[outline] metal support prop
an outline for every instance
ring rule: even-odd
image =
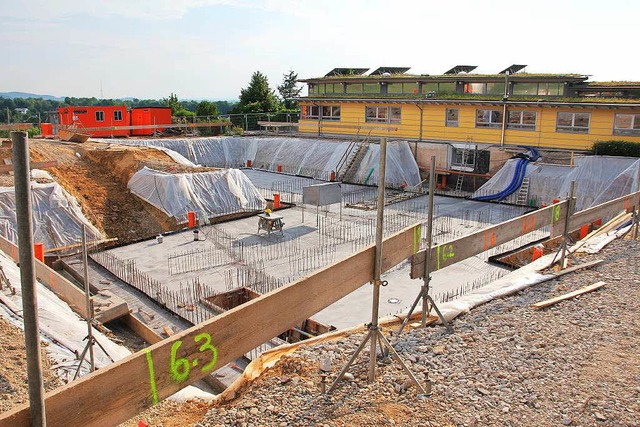
[[[380,286],[384,285],[381,280],[382,268],[383,215],[384,211],[385,183],[386,157],[386,148],[387,142],[386,138],[381,138],[380,143],[380,160],[378,184],[377,216],[376,231],[375,258],[374,259],[372,319],[368,326],[368,332],[356,351],[334,381],[328,392],[330,394],[334,391],[338,383],[358,356],[365,346],[368,340],[370,345],[370,355],[368,377],[369,382],[375,381],[375,371],[377,359],[377,344],[380,342],[381,351],[383,346],[389,351],[421,393],[426,394],[425,390],[414,375],[409,369],[399,356],[393,347],[384,336],[381,331],[378,322],[379,312]]]
[[[551,266],[555,263],[559,253],[560,255],[560,269],[566,268],[566,261],[567,255],[572,255],[568,250],[568,245],[570,240],[569,231],[570,223],[570,219],[574,209],[575,205],[575,199],[576,181],[571,181],[570,193],[568,199],[567,208],[567,212],[565,217],[563,235],[563,239],[559,249],[556,253],[552,261]]]
[[[90,367],[90,372],[95,371],[95,363],[93,347],[94,338],[92,329],[93,313],[93,309],[90,297],[90,287],[88,273],[88,252],[86,234],[86,225],[82,224],[82,231],[83,262],[84,274],[84,287],[87,315],[86,322],[87,320],[88,338],[88,344]]]
[[[407,315],[403,320],[396,334],[396,338],[400,336],[410,319],[421,298],[422,300],[422,307],[421,326],[426,327],[427,320],[430,315],[430,311],[433,306],[440,320],[446,328],[448,333],[453,333],[452,328],[447,320],[443,316],[433,300],[429,295],[430,279],[431,251],[432,244],[433,226],[434,199],[435,195],[435,181],[436,157],[432,155],[430,167],[428,212],[427,233],[427,241],[425,257],[426,256],[423,277],[423,284],[420,291]]]
[[[28,136],[26,132],[11,132],[13,156],[15,193],[20,274],[21,278],[24,328],[27,363],[27,369],[31,426],[46,426],[46,417],[42,374],[40,340],[39,332],[37,294],[35,287],[36,281],[33,243],[29,153]]]

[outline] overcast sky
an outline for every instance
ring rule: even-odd
[[[236,98],[256,69],[265,73],[274,89],[289,69],[296,71],[300,78],[321,76],[335,67],[411,66],[411,73],[439,74],[457,64],[478,65],[477,73],[495,73],[514,63],[528,64],[527,72],[583,73],[597,80],[640,80],[639,62],[636,49],[639,37],[640,1],[624,0],[538,0],[534,1],[450,0],[431,1],[371,0],[86,0],[0,0],[0,91],[20,91],[61,96],[100,97],[101,91],[106,98],[128,97],[161,98],[174,91],[181,98]]]

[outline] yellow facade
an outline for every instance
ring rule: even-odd
[[[383,136],[427,141],[466,142],[489,144],[500,144],[502,131],[501,126],[494,128],[476,127],[476,113],[477,109],[502,110],[502,105],[488,102],[487,104],[442,101],[435,103],[343,101],[344,100],[308,101],[300,101],[303,112],[312,105],[317,106],[340,106],[340,120],[330,121],[301,118],[299,131],[313,134],[360,135]],[[640,114],[640,107],[611,106],[596,107],[577,104],[566,106],[542,106],[520,105],[514,103],[507,106],[507,111],[535,111],[537,115],[535,129],[505,129],[504,145],[524,145],[545,148],[573,149],[586,150],[591,148],[594,142],[608,140],[621,140],[640,142],[640,136],[630,136],[614,135],[614,114]],[[557,132],[556,127],[558,112],[583,113],[590,113],[589,133],[577,133]],[[370,123],[365,120],[365,108],[374,106],[401,107],[401,123]],[[458,127],[446,127],[445,113],[448,108],[458,109]]]

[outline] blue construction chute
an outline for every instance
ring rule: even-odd
[[[520,153],[513,157],[519,160],[516,165],[515,172],[508,186],[498,193],[494,194],[476,197],[472,200],[483,201],[502,201],[519,189],[526,175],[527,164],[537,161],[540,157],[539,153],[534,147],[521,147],[528,149],[528,153]]]

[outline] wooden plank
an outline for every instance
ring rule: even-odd
[[[583,294],[590,292],[592,292],[605,286],[605,281],[601,281],[581,288],[575,291],[553,298],[540,302],[531,305],[532,308],[539,309],[545,308],[556,304],[559,302],[570,299]]]
[[[554,279],[556,278],[579,270],[596,266],[604,262],[605,261],[601,259],[597,259],[599,260],[596,260],[577,265],[561,270],[552,274]]]
[[[30,168],[33,169],[42,169],[55,167],[59,164],[58,163],[57,161],[46,161],[42,162],[31,162],[30,164]],[[7,164],[9,165],[0,165],[0,173],[9,172],[14,170],[14,166],[11,164]]]
[[[570,220],[570,232],[579,229],[582,225],[589,224],[597,220],[624,210],[629,212],[640,207],[640,192],[636,192],[601,204],[573,214]],[[561,228],[565,228],[563,223]]]
[[[47,249],[43,253],[48,253],[61,251],[71,249],[82,247],[82,243],[78,243],[74,244]],[[118,240],[117,236],[116,238],[110,238],[106,239],[94,240],[87,242],[87,245],[94,245],[113,242]]]
[[[83,291],[77,287],[63,276],[40,261],[35,258],[35,271],[37,279],[44,284],[51,290],[61,299],[67,303],[74,311],[83,317],[87,315],[86,306],[85,295]],[[0,235],[0,249],[12,258],[18,264],[18,250],[17,246]]]
[[[176,334],[144,350],[45,395],[47,424],[54,427],[72,425],[93,426],[116,425],[130,418],[156,402],[165,398],[247,352],[347,295],[373,279],[374,249],[372,245],[346,258],[292,283],[228,311],[208,321]],[[400,263],[413,253],[414,225],[384,239],[382,267],[385,271]],[[23,405],[0,415],[0,426],[28,426],[30,421],[28,405]]]
[[[486,228],[465,236],[434,246],[431,250],[431,271],[436,271],[481,253],[501,244],[506,243],[514,239],[551,224],[553,229],[564,220],[566,214],[568,202],[564,201]],[[412,257],[411,278],[421,278],[424,273],[424,264],[426,256],[426,250],[421,250]]]

